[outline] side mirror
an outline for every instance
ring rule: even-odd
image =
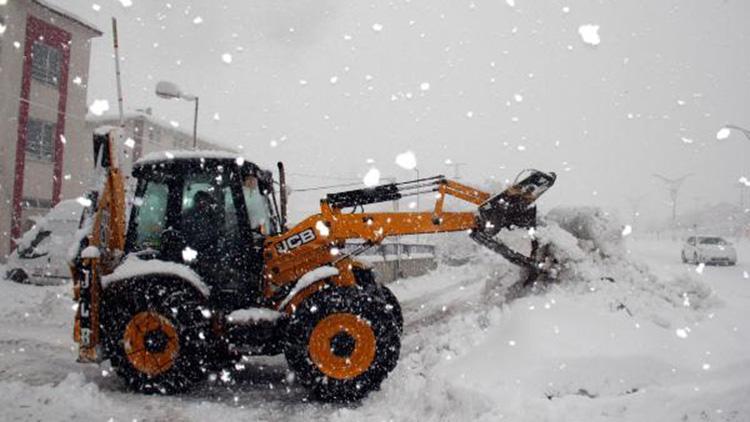
[[[287,191],[285,171],[283,162],[278,162],[279,179],[280,187],[280,200],[281,214],[280,218],[281,222],[281,227],[283,231],[287,230],[286,224],[287,222]]]

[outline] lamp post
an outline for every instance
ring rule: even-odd
[[[672,204],[672,222],[673,228],[676,224],[676,203],[679,191],[683,183],[687,177],[693,175],[690,173],[678,178],[672,179],[673,178],[668,178],[658,174],[652,175],[664,182],[670,195],[670,197]]]
[[[183,93],[177,85],[168,81],[161,81],[157,83],[155,91],[156,95],[162,98],[169,99],[180,99],[188,101],[194,101],[195,105],[193,131],[193,149],[196,149],[197,145],[197,128],[199,104],[199,97],[191,94]]]

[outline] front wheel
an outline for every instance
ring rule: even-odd
[[[396,364],[400,349],[399,331],[391,313],[386,311],[382,299],[357,288],[343,288],[334,287],[321,290],[304,300],[296,310],[289,322],[285,336],[285,355],[290,367],[302,384],[311,389],[315,396],[321,400],[346,402],[360,399],[379,386]]]

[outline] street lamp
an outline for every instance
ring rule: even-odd
[[[156,86],[155,92],[157,96],[167,99],[180,99],[188,101],[194,101],[195,103],[194,121],[193,130],[193,149],[196,149],[197,145],[197,127],[199,103],[199,97],[191,94],[183,93],[177,85],[168,81],[159,81]]]
[[[682,185],[687,177],[692,175],[692,173],[681,176],[681,177],[672,179],[658,174],[653,174],[653,176],[659,179],[664,182],[669,192],[672,203],[672,223],[675,227],[676,219],[676,203],[679,191]]]
[[[749,141],[750,139],[750,130],[734,125],[730,124],[728,124],[723,127],[727,129],[732,129],[740,131]]]

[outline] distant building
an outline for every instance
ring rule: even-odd
[[[124,126],[123,143],[120,155],[125,158],[120,164],[124,175],[129,176],[132,164],[143,156],[152,152],[170,150],[193,149],[193,135],[174,127],[168,123],[160,122],[150,114],[150,109],[143,113],[128,113],[124,115]],[[89,141],[94,130],[98,127],[103,126],[119,127],[119,117],[115,115],[94,116],[90,115],[86,119],[88,137]],[[235,150],[198,138],[195,149],[202,150],[215,150],[235,152]],[[89,148],[88,155],[92,154]]]
[[[0,94],[0,196],[0,262],[9,253],[13,239],[19,238],[23,231],[31,226],[30,216],[41,214],[63,198],[78,195],[79,187],[73,176],[83,168],[78,162],[84,142],[88,151],[90,143],[85,123],[86,103],[91,38],[103,35],[97,28],[64,10],[40,0],[15,0],[0,3]]]

